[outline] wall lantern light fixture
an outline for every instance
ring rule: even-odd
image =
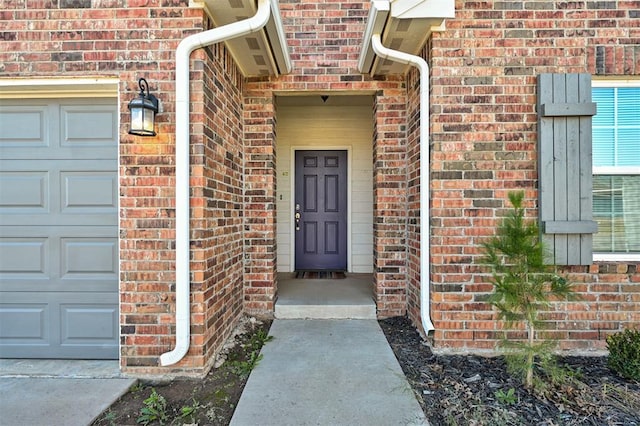
[[[149,93],[149,87],[147,82],[144,78],[140,78],[138,82],[140,90],[139,96],[129,102],[128,107],[130,111],[130,127],[129,134],[141,136],[155,136],[155,116],[159,109],[159,100],[153,95]]]

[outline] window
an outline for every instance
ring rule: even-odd
[[[598,232],[594,235],[593,244],[594,260],[640,260],[640,81],[594,81],[592,87],[593,101],[597,103],[597,115],[593,117],[592,125],[593,151],[593,216],[598,225]]]

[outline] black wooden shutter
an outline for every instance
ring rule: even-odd
[[[548,262],[560,265],[590,265],[592,261],[592,234],[597,231],[597,224],[592,219],[592,116],[596,114],[596,104],[592,102],[591,91],[591,76],[587,74],[547,74],[539,74],[537,88],[538,138],[539,218],[542,235],[542,240],[548,251]]]

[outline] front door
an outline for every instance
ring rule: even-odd
[[[295,259],[296,270],[333,270],[346,271],[347,267],[347,151],[295,151]]]

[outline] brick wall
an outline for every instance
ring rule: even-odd
[[[493,234],[496,226],[508,207],[507,192],[520,188],[525,190],[529,217],[536,218],[537,193],[535,84],[537,75],[546,72],[587,72],[599,76],[640,75],[640,36],[638,3],[630,1],[456,1],[456,18],[447,21],[447,32],[433,34],[430,63],[432,68],[432,183],[432,310],[436,328],[434,339],[437,348],[492,349],[501,329],[485,297],[492,289],[485,270],[477,265],[482,241]],[[583,295],[585,303],[558,303],[546,316],[551,335],[560,339],[562,349],[603,349],[605,335],[640,322],[640,272],[636,263],[598,263],[590,267],[571,267],[564,270]],[[413,320],[420,324],[415,309],[409,309]]]
[[[231,333],[238,319],[243,313],[243,214],[244,161],[242,101],[243,77],[223,44],[218,44],[195,52],[196,57],[203,57],[203,67],[196,66],[193,78],[201,87],[202,94],[203,116],[194,120],[197,124],[192,139],[192,199],[191,203],[192,213],[192,279],[191,288],[194,305],[202,310],[202,317],[197,323],[202,331],[200,336],[196,335],[197,329],[192,329],[194,346],[202,345],[203,364],[210,366],[214,360],[214,355]],[[194,111],[200,100],[194,99]],[[207,22],[207,28],[212,28],[211,22]]]
[[[374,164],[374,288],[380,317],[407,313],[419,325],[419,171],[417,73],[376,78],[361,75],[356,69],[369,2],[289,0],[279,2],[294,71],[281,77],[242,79],[223,45],[199,51],[192,56],[192,287],[192,347],[184,362],[169,370],[158,368],[158,356],[174,345],[174,131],[174,59],[177,43],[188,34],[211,27],[201,10],[187,8],[187,1],[169,0],[9,0],[1,14],[0,77],[117,77],[120,81],[120,217],[121,365],[130,374],[202,373],[243,310],[253,314],[271,314],[276,296],[276,182],[275,157],[277,112],[274,99],[281,94],[357,93],[374,95],[372,141]],[[436,327],[435,343],[438,348],[491,349],[500,329],[486,300],[490,288],[486,271],[477,265],[480,243],[491,234],[506,210],[507,191],[525,188],[530,218],[536,218],[536,134],[535,91],[536,75],[543,72],[588,72],[598,75],[640,75],[640,37],[637,2],[627,1],[491,1],[456,1],[457,17],[447,21],[447,31],[434,34],[425,52],[432,68],[431,112],[432,178],[432,312]],[[602,348],[604,335],[638,321],[640,274],[636,264],[602,263],[591,266],[565,269],[584,295],[586,303],[558,304],[548,316],[549,326],[566,348]],[[145,139],[129,136],[127,102],[137,94],[137,78],[145,76],[164,106],[158,117],[158,137]]]
[[[356,68],[370,2],[286,0],[279,4],[293,66],[291,74],[279,77],[248,79],[245,90],[246,202],[245,220],[246,240],[245,306],[248,312],[259,314],[270,314],[273,310],[276,288],[275,215],[277,184],[275,172],[275,123],[278,115],[274,105],[274,97],[285,92],[301,94],[338,92],[376,95],[374,111],[376,126],[372,131],[372,144],[374,152],[374,241],[374,287],[380,316],[402,315],[406,313],[406,217],[405,213],[406,193],[405,157],[406,143],[405,117],[406,91],[403,78],[399,76],[376,79],[361,75]]]
[[[406,87],[394,84],[378,92],[375,105],[375,135],[373,144],[374,154],[374,272],[375,294],[379,317],[405,315],[407,307],[406,289],[407,285],[407,146],[406,138],[407,106]],[[403,78],[395,81],[401,82]]]
[[[276,214],[275,123],[275,106],[272,92],[261,83],[247,83],[244,114],[245,126],[244,140],[245,150],[245,263],[244,304],[246,312],[257,315],[272,315],[274,309],[277,286],[276,267]]]

